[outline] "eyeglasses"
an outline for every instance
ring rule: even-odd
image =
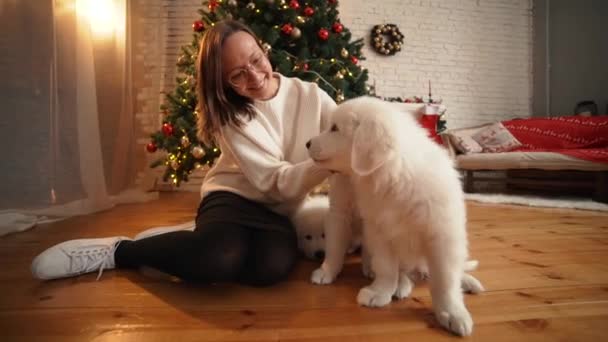
[[[248,71],[254,72],[258,72],[262,70],[266,61],[265,56],[261,53],[257,53],[252,56],[252,58],[246,66],[233,70],[228,76],[228,82],[234,86],[239,87],[243,86],[247,82],[250,75]]]

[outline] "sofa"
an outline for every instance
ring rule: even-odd
[[[441,134],[442,141],[454,159],[458,169],[462,170],[464,177],[464,189],[468,192],[474,192],[476,182],[503,182],[510,185],[520,185],[548,187],[569,187],[574,190],[583,187],[590,188],[593,200],[608,203],[608,116],[585,117],[581,116],[560,116],[556,117],[530,118],[516,119],[490,123],[473,127],[447,130]],[[504,171],[501,178],[494,174],[488,175],[488,171]]]

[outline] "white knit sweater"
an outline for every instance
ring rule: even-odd
[[[218,142],[222,153],[214,166],[205,177],[201,190],[202,196],[214,191],[229,191],[249,199],[263,203],[276,212],[290,216],[292,211],[300,203],[307,193],[329,176],[329,172],[316,166],[309,157],[305,146],[306,142],[326,128],[329,122],[328,114],[335,108],[336,104],[316,83],[306,82],[296,78],[288,78],[276,73],[280,80],[278,92],[272,99],[265,101],[253,101],[257,116],[240,127],[229,125],[222,126]]]

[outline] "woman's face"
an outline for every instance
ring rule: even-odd
[[[272,74],[272,68],[265,54],[260,48],[253,37],[246,32],[240,31],[233,34],[226,39],[222,48],[222,71],[224,82],[230,86],[235,92],[242,96],[255,100],[264,100],[272,98],[276,92],[278,84]]]

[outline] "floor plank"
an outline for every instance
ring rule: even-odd
[[[91,274],[70,279],[42,282],[31,279],[28,265],[36,254],[55,243],[72,238],[123,235],[131,236],[146,227],[180,223],[191,219],[198,204],[196,193],[163,193],[159,200],[142,204],[122,205],[108,211],[40,226],[25,232],[0,238],[0,262],[3,266],[0,279],[0,341],[333,341],[401,341],[405,339],[432,341],[457,340],[452,336],[438,328],[432,314],[428,286],[420,283],[409,299],[394,302],[385,308],[371,309],[357,306],[355,300],[358,289],[368,283],[360,274],[360,263],[357,257],[350,258],[341,276],[333,285],[321,287],[309,285],[308,278],[316,263],[302,260],[288,281],[270,288],[249,288],[236,285],[194,285],[134,271],[107,271],[100,282]],[[475,320],[474,335],[468,339],[482,341],[598,341],[606,337],[608,316],[608,214],[589,211],[545,209],[468,203],[471,257],[480,260],[480,269],[474,273],[483,283],[488,291],[480,295],[466,295],[466,303]]]

